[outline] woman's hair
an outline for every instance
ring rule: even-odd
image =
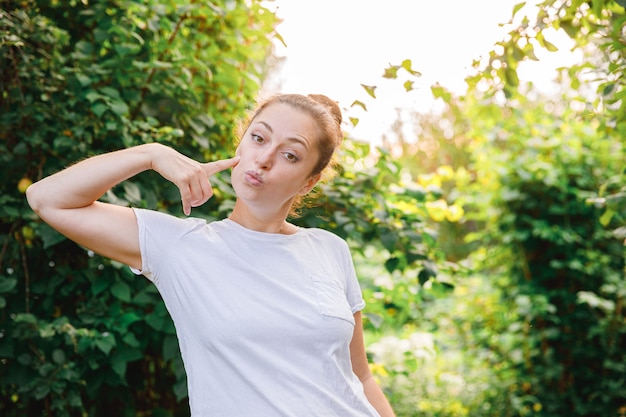
[[[337,103],[324,95],[316,94],[303,95],[297,94],[280,94],[267,99],[258,106],[240,128],[237,136],[241,139],[251,123],[264,109],[273,104],[280,103],[289,105],[312,117],[319,127],[320,134],[317,143],[319,153],[318,160],[311,173],[312,176],[320,174],[330,165],[335,151],[340,145],[343,138],[343,133],[341,129],[342,117],[341,111]],[[307,205],[304,201],[304,196],[297,196],[291,207],[289,215],[293,217],[299,217],[299,210]],[[306,200],[316,199],[314,195]]]
[[[340,146],[343,136],[341,128],[342,118],[341,110],[336,102],[324,95],[316,94],[303,95],[297,94],[280,94],[272,97],[260,104],[248,119],[243,129],[240,129],[240,139],[252,121],[266,108],[271,105],[277,103],[287,104],[303,112],[312,117],[320,129],[321,135],[318,139],[317,143],[319,154],[318,160],[312,171],[311,175],[316,175],[321,173],[331,162],[334,151]]]

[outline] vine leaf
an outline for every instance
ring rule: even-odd
[[[363,84],[361,84],[361,85],[372,98],[376,98],[375,94],[376,86],[370,86]]]

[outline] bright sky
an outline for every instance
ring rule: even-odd
[[[510,21],[513,7],[522,0],[386,0],[274,0],[266,4],[284,20],[277,28],[288,46],[277,45],[277,55],[286,57],[277,78],[266,84],[266,94],[278,92],[319,93],[328,95],[346,109],[357,99],[367,103],[368,113],[357,107],[343,113],[345,117],[359,117],[360,121],[356,128],[345,126],[353,137],[377,143],[395,120],[397,108],[408,108],[423,112],[433,109],[434,104],[429,87],[437,82],[458,94],[465,91],[464,77],[468,74],[473,60],[486,56],[493,46],[508,30],[498,24]],[[415,80],[414,91],[407,94],[402,86],[403,81],[388,81],[382,78],[383,71],[391,64],[398,65],[405,59],[411,59],[415,70],[423,75]],[[542,62],[541,68],[527,69],[519,78],[548,83],[555,76],[554,68],[564,65],[563,57],[537,54]],[[360,84],[377,85],[376,100],[371,100]]]

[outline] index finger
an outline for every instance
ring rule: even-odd
[[[238,163],[240,158],[238,155],[232,158],[214,161],[203,164],[205,171],[209,176],[213,175],[221,171],[225,170],[234,166]]]

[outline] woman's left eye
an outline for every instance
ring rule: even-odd
[[[264,139],[260,136],[256,134],[251,134],[251,138],[254,142],[259,143],[263,143]]]
[[[287,161],[292,162],[296,162],[300,159],[294,154],[289,152],[284,152],[283,155]]]

